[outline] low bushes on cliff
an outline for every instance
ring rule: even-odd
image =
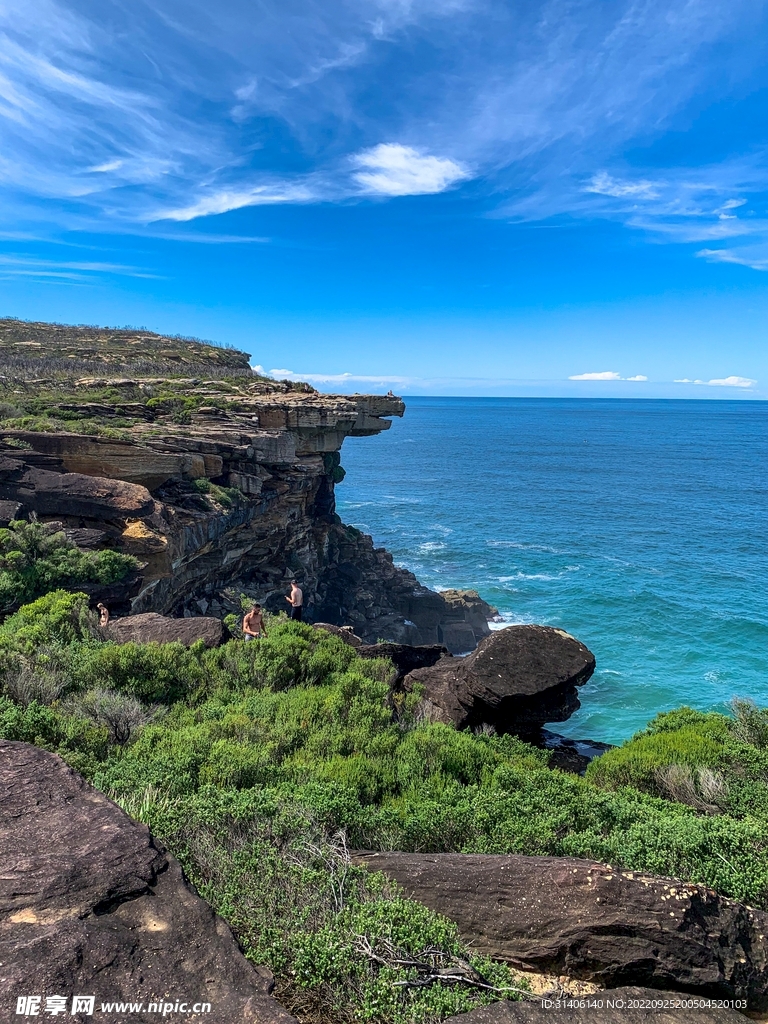
[[[116,798],[131,815],[142,818],[173,847],[198,890],[233,925],[247,954],[255,963],[268,963],[277,976],[279,1001],[303,1020],[369,1020],[404,1024],[450,1016],[504,995],[514,998],[518,985],[508,967],[472,953],[461,942],[455,925],[410,899],[383,876],[350,865],[343,834],[329,836],[301,806],[254,789],[225,792],[209,789],[191,796],[170,798],[154,788]],[[461,975],[469,964],[478,981],[500,991],[461,985],[408,986],[405,982],[417,980],[415,970],[395,960],[411,959],[435,967],[454,966]]]
[[[733,706],[733,716],[695,711],[686,707],[659,715],[622,746],[593,761],[587,771],[587,780],[605,789],[629,787],[643,792],[672,798],[711,815],[724,813],[739,820],[753,818],[768,821],[768,709],[759,709],[751,701],[736,700]]]
[[[14,521],[6,528],[0,529],[0,612],[6,612],[37,597],[63,587],[74,589],[88,583],[108,584],[120,581],[136,569],[138,562],[131,556],[109,550],[94,552],[81,550],[66,538],[63,532],[52,532],[47,525],[36,522]]]
[[[394,989],[392,978],[359,944],[364,933],[372,950],[395,940],[412,955],[443,927],[374,888],[362,891],[353,871],[339,890],[338,839],[359,847],[405,850],[574,855],[706,883],[723,894],[768,907],[768,752],[764,744],[765,713],[750,706],[733,717],[682,710],[660,716],[628,744],[593,763],[585,779],[547,768],[547,754],[511,736],[477,735],[415,720],[416,691],[392,713],[389,662],[362,660],[337,637],[288,620],[273,620],[268,638],[255,643],[231,642],[219,648],[107,643],[93,632],[84,595],[58,593],[24,607],[0,626],[0,649],[7,665],[0,702],[0,736],[37,743],[57,751],[165,839],[214,906],[232,920],[251,956],[268,961],[304,1016],[404,1021],[444,1015],[466,1005],[450,987],[431,987],[418,997],[405,985]],[[717,801],[706,807],[669,799],[673,766],[700,796],[705,772],[723,780]],[[113,728],[102,712],[107,689],[110,701],[130,713],[131,729]]]

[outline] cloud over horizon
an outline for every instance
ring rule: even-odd
[[[692,384],[719,387],[753,388],[758,382],[757,380],[741,376],[732,375],[724,378],[711,379],[707,381],[699,379],[691,379],[687,378],[677,379],[673,383],[682,384]]]
[[[610,371],[601,371],[599,372],[590,372],[569,376],[568,380],[575,381],[614,381],[643,382],[648,381],[648,377],[644,375],[637,375],[629,377],[622,377],[618,372]]]

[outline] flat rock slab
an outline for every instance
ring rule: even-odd
[[[620,871],[600,863],[572,858],[448,854],[360,853],[354,861],[383,872],[403,886],[405,893],[456,922],[463,938],[479,950],[524,969],[592,981],[608,988],[630,984],[681,990],[725,998],[747,999],[751,1009],[768,1009],[768,914],[721,897],[706,887],[638,872]]]
[[[122,618],[113,619],[103,631],[104,638],[119,643],[147,643],[152,642],[163,643],[178,642],[189,646],[201,639],[207,647],[218,647],[226,637],[223,622],[215,617],[205,616],[186,618],[171,618],[152,612],[148,612]]]
[[[74,995],[95,995],[97,1018],[116,1024],[124,1019],[120,1014],[99,1013],[100,1003],[210,1003],[210,1012],[167,1013],[163,1020],[204,1021],[208,1024],[295,1024],[294,1018],[271,998],[272,975],[246,961],[229,927],[187,884],[178,863],[152,836],[146,827],[132,820],[55,755],[24,743],[0,741],[0,850],[4,853],[0,870],[0,1020],[23,1019],[15,1016],[18,996],[42,996],[39,1017],[44,1017],[45,996],[66,996],[69,1010]],[[126,1022],[156,1022],[163,1013],[144,1011],[125,1015]],[[84,1014],[66,1015],[66,1020],[95,1020]]]
[[[713,1006],[692,1007],[684,1005],[696,1000],[678,992],[656,990],[632,986],[597,993],[593,996],[561,1000],[559,1006],[555,999],[498,1002],[446,1019],[443,1024],[542,1024],[556,1020],[567,1021],[571,1024],[669,1024],[677,1024],[681,1021],[695,1021],[701,1024],[745,1024],[747,1018],[736,1009]]]
[[[142,517],[151,513],[154,508],[154,500],[146,488],[137,484],[78,473],[64,473],[36,468],[25,458],[11,458],[0,454],[0,499],[20,502],[26,508],[44,516],[57,516],[82,517],[93,520],[118,521],[127,516]]]
[[[407,688],[418,682],[423,688],[425,704],[430,708],[433,718],[452,724],[459,728],[491,723],[499,732],[537,733],[545,722],[566,720],[579,706],[577,688],[590,678],[595,668],[595,658],[585,645],[562,630],[538,625],[510,626],[491,633],[467,657],[442,659],[430,667],[416,669],[404,680]]]

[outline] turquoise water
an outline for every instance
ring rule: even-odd
[[[556,730],[572,737],[621,742],[659,711],[685,703],[703,709],[724,709],[734,694],[768,702],[768,403],[737,401],[667,401],[410,398],[405,418],[379,437],[347,440],[341,456],[348,476],[336,491],[341,518],[367,532],[432,588],[470,587],[499,608],[505,623],[537,622],[561,627],[581,638],[596,654],[598,670],[581,692],[582,709]]]

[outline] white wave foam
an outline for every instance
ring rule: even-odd
[[[489,628],[493,631],[497,631],[505,628],[511,625],[517,625],[532,624],[531,618],[522,617],[514,613],[508,612],[500,612],[498,619],[493,621],[489,622]]]
[[[564,574],[560,573],[555,575],[543,573],[530,574],[519,572],[513,575],[497,577],[498,582],[504,583],[523,580],[535,581],[547,581],[545,582],[555,581],[562,578]]]
[[[446,544],[439,541],[432,541],[430,542],[426,542],[418,545],[418,550],[422,552],[428,552],[446,549]]]

